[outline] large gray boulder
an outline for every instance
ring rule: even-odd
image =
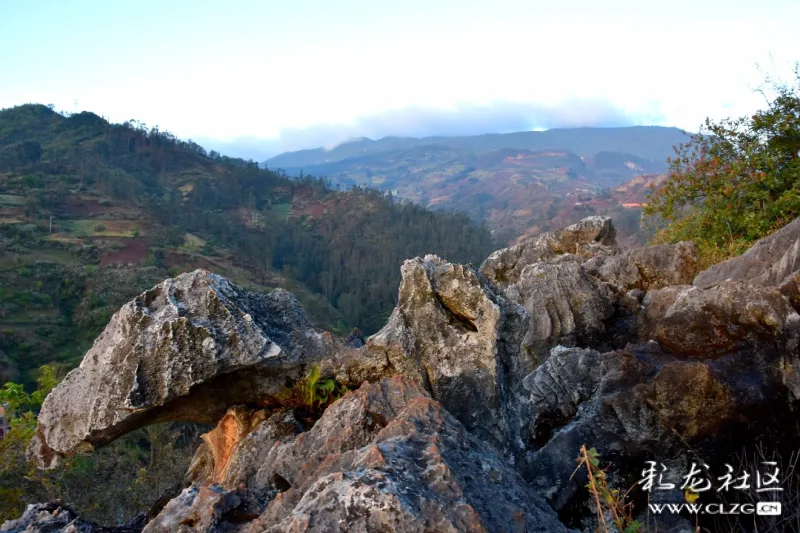
[[[48,396],[41,410],[37,433],[28,452],[43,467],[55,466],[59,458],[90,450],[97,445],[103,445],[136,428],[159,421],[186,420],[208,423],[217,422],[229,406],[263,399],[284,389],[287,381],[304,375],[310,363],[330,353],[331,342],[313,327],[297,301],[291,294],[279,289],[267,295],[244,292],[220,276],[199,270],[163,282],[122,307],[114,316],[82,361]]]

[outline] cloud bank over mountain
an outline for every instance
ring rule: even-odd
[[[357,118],[350,123],[334,124],[317,124],[304,128],[282,129],[278,137],[269,139],[243,138],[228,142],[207,138],[194,138],[201,145],[227,155],[262,160],[284,152],[309,148],[326,147],[331,148],[342,142],[359,137],[377,139],[389,136],[411,137],[462,136],[559,128],[590,127],[613,127],[637,125],[662,125],[664,117],[657,108],[633,112],[623,110],[602,99],[572,99],[553,105],[531,102],[496,101],[485,105],[463,104],[450,108],[410,107]]]

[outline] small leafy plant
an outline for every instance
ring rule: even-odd
[[[312,409],[316,407],[322,407],[342,397],[348,390],[345,385],[340,385],[333,379],[320,379],[321,375],[318,365],[314,365],[309,374],[302,383],[302,387],[304,402],[305,406]]]
[[[595,448],[588,449],[583,445],[577,458],[578,466],[573,474],[573,478],[582,466],[586,468],[588,482],[586,486],[594,500],[598,521],[598,530],[607,533],[614,531],[625,533],[642,533],[642,524],[632,518],[633,504],[627,500],[630,490],[622,495],[619,489],[611,489],[607,483],[606,472],[599,465],[599,454]],[[611,518],[612,525],[617,529],[610,529],[607,516]]]

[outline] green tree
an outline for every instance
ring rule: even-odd
[[[795,65],[793,83],[775,82],[767,78],[767,88],[761,91],[767,98],[767,107],[751,116],[714,122],[707,119],[700,132],[675,148],[676,157],[670,158],[668,179],[662,187],[651,193],[645,213],[650,223],[660,230],[655,237],[655,242],[675,242],[679,240],[693,240],[698,244],[705,263],[711,263],[741,253],[756,240],[767,235],[800,215],[800,62]]]
[[[37,423],[35,413],[41,406],[46,396],[57,383],[55,367],[50,366],[42,366],[37,377],[38,389],[28,395],[21,384],[7,382],[0,391],[0,404],[4,404],[10,424],[10,430],[0,441],[0,521],[15,518],[24,507],[24,499],[36,474],[27,463],[25,451],[35,433]]]
[[[0,441],[0,522],[18,517],[29,503],[63,498],[76,506],[87,519],[112,524],[125,523],[140,512],[149,508],[159,496],[176,491],[199,439],[200,427],[190,424],[159,424],[137,430],[109,446],[88,454],[65,459],[61,465],[51,471],[40,471],[27,461],[26,450],[36,431],[37,425],[36,415],[47,395],[58,383],[56,368],[48,365],[39,368],[36,390],[28,395],[21,384],[7,383],[0,391],[0,400],[6,407],[12,429]]]

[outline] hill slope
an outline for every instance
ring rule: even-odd
[[[356,325],[369,334],[380,326],[394,305],[400,265],[405,258],[432,253],[462,261],[480,261],[494,246],[488,231],[472,224],[465,215],[430,212],[412,204],[393,202],[380,193],[357,188],[346,192],[333,192],[319,180],[292,180],[258,167],[257,163],[223,157],[166,133],[129,124],[110,124],[90,112],[64,117],[41,105],[26,105],[0,111],[0,382],[13,377],[29,381],[29,371],[50,360],[74,365],[118,306],[165,277],[196,268],[205,268],[237,280],[242,285],[261,292],[284,286],[297,294],[316,322],[341,333]]]

